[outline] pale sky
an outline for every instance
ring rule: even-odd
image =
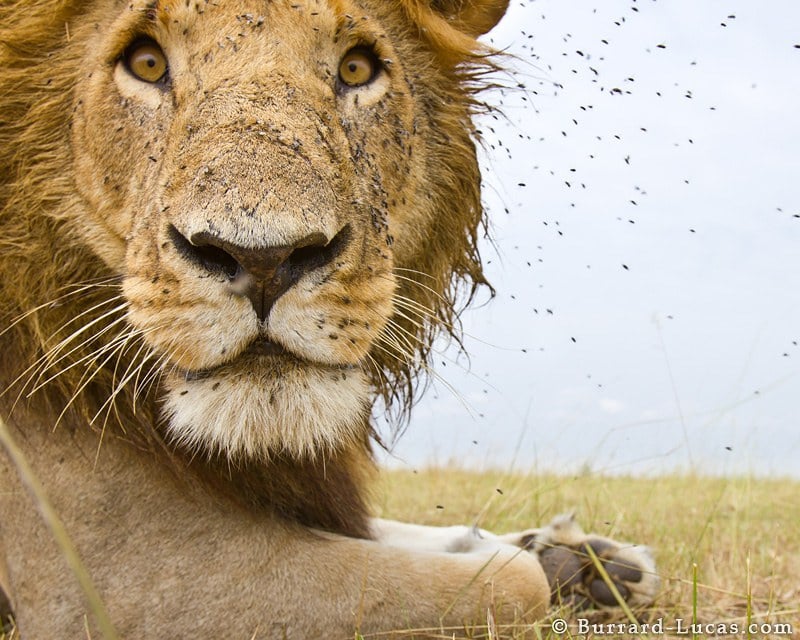
[[[397,466],[457,463],[480,468],[491,466],[564,471],[587,465],[598,472],[635,473],[691,468],[707,472],[800,475],[800,253],[800,2],[793,0],[757,2],[513,0],[512,10],[490,40],[520,58],[516,77],[528,90],[495,95],[510,122],[488,119],[480,122],[489,147],[483,165],[495,247],[485,244],[483,254],[498,298],[464,315],[470,364],[452,349],[436,357],[437,381],[417,408],[390,464]]]

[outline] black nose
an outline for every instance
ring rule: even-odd
[[[180,254],[212,275],[225,277],[231,282],[245,282],[246,286],[241,294],[247,296],[261,321],[267,318],[275,301],[289,289],[306,273],[330,263],[343,249],[349,236],[349,228],[345,227],[329,243],[323,233],[312,233],[290,245],[254,247],[244,247],[230,242],[208,231],[193,234],[189,240],[173,226],[169,230],[172,241]]]

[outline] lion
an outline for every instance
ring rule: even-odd
[[[504,16],[508,0],[24,0],[0,4],[0,278],[3,332],[0,336],[0,408],[7,451],[19,449],[75,546],[119,638],[353,638],[355,633],[421,637],[462,636],[487,626],[521,638],[554,599],[585,598],[601,605],[648,603],[658,583],[646,549],[584,534],[569,515],[543,528],[501,535],[469,527],[434,528],[370,518],[369,485],[374,475],[372,411],[378,397],[403,421],[426,369],[433,336],[442,329],[458,336],[458,312],[484,282],[477,243],[484,222],[473,115],[485,108],[479,95],[498,58],[477,40]],[[0,455],[0,606],[25,638],[84,638],[108,634],[42,517],[19,463]]]

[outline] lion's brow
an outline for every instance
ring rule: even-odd
[[[343,26],[348,16],[348,12],[352,10],[352,9],[345,0],[328,0],[328,4],[337,22],[337,26]]]
[[[145,15],[148,21],[155,23],[158,22],[167,23],[172,9],[179,3],[174,0],[152,0],[145,5],[144,10]]]

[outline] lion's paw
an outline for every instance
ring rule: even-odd
[[[575,520],[573,513],[558,515],[545,527],[520,533],[515,543],[537,555],[544,570],[550,586],[552,603],[573,606],[581,610],[592,606],[609,607],[620,605],[617,596],[609,586],[592,556],[596,557],[621,598],[630,605],[636,607],[649,605],[654,599],[658,590],[660,581],[655,571],[655,563],[648,547],[629,543],[623,543],[604,537],[585,533]]]

